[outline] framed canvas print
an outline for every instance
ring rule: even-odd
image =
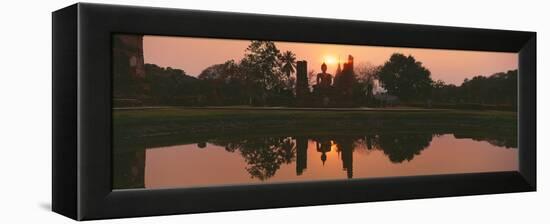
[[[536,33],[528,32],[278,16],[78,3],[53,13],[53,211],[78,220],[267,208],[532,191],[536,191]]]

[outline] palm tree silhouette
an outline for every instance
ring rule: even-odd
[[[293,52],[289,51],[285,51],[284,54],[283,52],[280,59],[282,63],[282,70],[285,74],[286,72],[287,77],[290,77],[291,74],[295,72],[296,64],[296,56]]]

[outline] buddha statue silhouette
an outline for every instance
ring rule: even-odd
[[[331,74],[327,73],[326,74],[327,66],[324,62],[321,66],[321,68],[322,72],[317,74],[317,86],[320,88],[327,88],[331,86],[332,86],[333,78],[333,77]]]

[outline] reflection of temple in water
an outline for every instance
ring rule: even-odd
[[[115,166],[113,170],[113,188],[144,188],[145,165],[146,157],[145,149],[138,146],[131,146],[132,150],[128,150],[128,152],[117,154],[114,157],[113,163]]]
[[[357,154],[365,150],[372,150],[381,151],[392,164],[396,164],[413,160],[421,151],[430,146],[433,135],[429,133],[385,133],[351,136],[340,133],[336,135],[281,137],[234,138],[200,141],[191,146],[197,150],[202,151],[206,157],[210,152],[215,153],[219,150],[210,150],[210,146],[218,147],[222,150],[233,153],[239,153],[242,158],[237,160],[245,164],[245,171],[249,173],[251,178],[264,181],[274,176],[278,170],[286,164],[282,177],[291,179],[301,175],[301,179],[322,178],[329,176],[342,179],[344,174],[348,178],[365,177],[365,172],[359,167],[365,167],[365,164],[361,164],[364,158]],[[132,141],[123,143],[117,142],[115,146],[120,147],[124,146],[124,150],[120,150],[113,156],[113,188],[117,189],[132,188],[145,188],[146,151],[148,150],[142,143]],[[213,169],[219,169],[217,164],[208,160],[207,165]],[[226,172],[242,173],[241,165],[237,169]],[[197,170],[190,168],[190,172],[201,174]],[[182,164],[196,161],[187,161],[185,156]],[[489,143],[495,142],[494,140],[484,139]],[[308,165],[308,156],[312,159]],[[517,147],[517,145],[510,145],[510,147]],[[281,181],[280,177],[274,180]],[[178,150],[167,150],[172,152]]]
[[[336,142],[336,143],[338,150],[339,155],[342,161],[343,167],[342,167],[344,171],[346,171],[348,179],[353,177],[353,160],[354,140],[352,139],[341,139],[337,141]]]
[[[320,139],[322,140],[317,140],[316,145],[316,149],[317,151],[322,153],[321,158],[323,165],[325,164],[326,158],[327,158],[326,153],[331,151],[332,143],[330,140],[326,139]]]
[[[334,141],[327,138],[319,138],[317,139],[313,139],[316,151],[321,153],[320,159],[324,167],[324,165],[327,159],[327,153],[331,151],[335,145],[338,153],[338,157],[342,160],[342,168],[346,173],[348,178],[353,178],[353,161],[354,141],[353,139],[347,140],[342,140]],[[308,143],[309,139],[305,137],[295,137],[296,145],[296,174],[301,175],[307,167],[307,159]]]
[[[305,137],[297,137],[295,138],[296,144],[296,174],[300,176],[307,167],[307,159],[308,139]]]

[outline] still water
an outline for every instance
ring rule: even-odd
[[[144,153],[137,153],[131,157],[132,163],[128,179],[134,182],[139,182],[138,186],[151,189],[269,183],[353,179],[365,178],[445,174],[508,171],[518,170],[518,152],[515,144],[511,145],[505,142],[481,138],[463,137],[452,134],[409,134],[398,135],[370,135],[362,136],[332,135],[313,137],[290,137],[280,136],[235,138],[169,146],[145,148]]]

